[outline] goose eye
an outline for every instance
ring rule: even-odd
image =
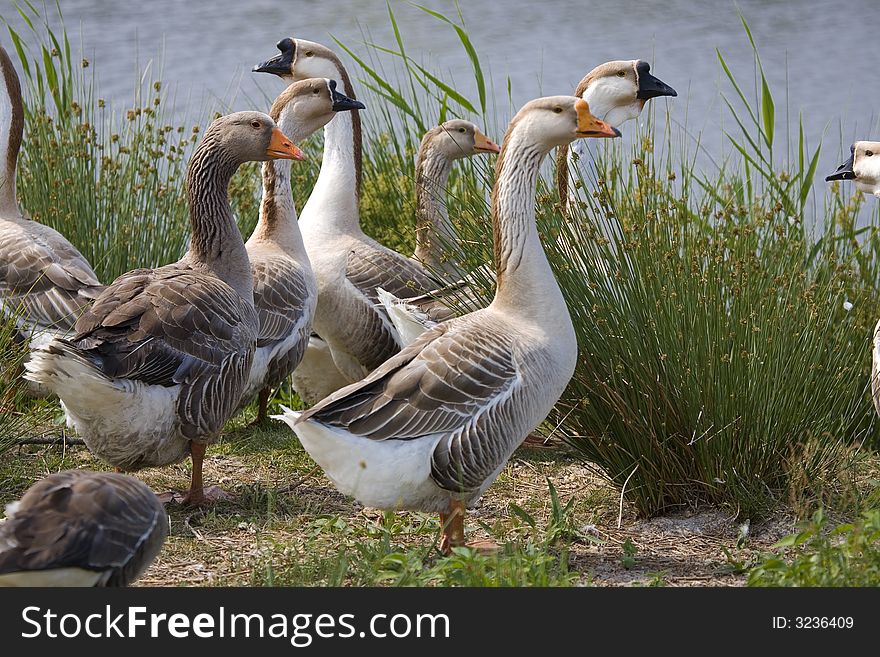
[[[314,90],[313,88],[313,94],[317,95],[318,93],[319,95],[319,89],[315,88]]]
[[[306,57],[312,57],[314,56],[314,52],[312,51],[306,51],[305,54]]]
[[[618,78],[619,77],[625,77],[626,74],[624,70],[623,72],[622,70],[617,73]]]
[[[866,154],[867,157],[870,157],[874,155],[873,151],[869,150],[867,150],[865,154]]]
[[[457,130],[461,133],[465,133],[466,131],[466,129],[462,127]]]
[[[559,114],[563,112],[563,110],[562,108],[557,106],[553,110],[554,113]]]
[[[251,126],[256,129],[258,129],[262,127],[262,125],[258,120],[254,120],[251,122]]]

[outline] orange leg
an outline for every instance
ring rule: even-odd
[[[451,554],[451,548],[465,545],[464,526],[464,522],[465,508],[464,503],[458,500],[455,500],[450,503],[450,512],[440,514],[441,530],[441,538],[439,547],[441,552],[445,555]]]
[[[232,497],[217,486],[203,487],[203,461],[207,446],[205,443],[198,443],[190,441],[190,450],[192,465],[191,486],[189,491],[180,503],[189,506],[202,506],[214,503],[220,500]]]

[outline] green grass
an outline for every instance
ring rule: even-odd
[[[785,586],[838,587],[876,587],[880,581],[880,508],[864,512],[855,522],[833,526],[820,508],[799,531],[784,538],[773,546],[775,551],[767,555],[748,572],[748,586],[779,587]]]

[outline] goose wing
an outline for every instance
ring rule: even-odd
[[[379,286],[400,298],[409,298],[434,287],[435,283],[420,266],[389,250],[367,243],[356,245],[349,253],[346,268],[346,285],[350,286],[348,295],[351,326],[357,327],[348,337],[348,349],[369,371],[377,368],[400,349],[402,342],[388,315],[382,307],[376,290]]]
[[[0,297],[21,305],[28,321],[44,326],[70,330],[91,299],[96,297],[103,288],[87,261],[70,243],[54,230],[34,223],[29,232],[19,225],[5,231],[0,242]]]
[[[270,346],[284,340],[294,332],[299,331],[307,338],[311,327],[306,326],[307,314],[311,293],[301,269],[287,258],[265,258],[251,261],[254,278],[254,303],[259,322],[258,347]]]
[[[249,372],[256,343],[257,318],[254,310],[231,288],[220,280],[177,265],[171,265],[155,270],[136,270],[123,275],[111,284],[76,324],[77,335],[71,341],[89,353],[107,376],[165,386],[182,385],[178,406],[182,430],[189,439],[218,431],[238,402]]]
[[[512,337],[504,332],[457,322],[441,324],[423,334],[413,343],[361,381],[337,392],[302,414],[300,421],[312,420],[328,426],[341,428],[352,434],[375,440],[411,440],[443,434],[432,455],[432,477],[439,486],[452,490],[476,490],[503,463],[520,437],[504,430],[505,421],[515,409],[520,378]]]
[[[126,578],[133,579],[147,563],[132,563],[142,558],[152,560],[168,533],[167,515],[153,492],[138,480],[124,475],[70,470],[51,475],[31,487],[16,507],[10,518],[0,529],[0,573],[77,567],[98,572],[111,571],[109,583],[127,584]]]
[[[278,353],[269,364],[269,369],[265,381],[266,385],[275,386],[291,373],[302,360],[308,344],[314,307],[313,289],[309,286],[301,268],[288,258],[267,258],[251,261],[254,278],[254,302],[259,324],[257,347],[271,347],[287,340],[292,335],[297,336],[293,346],[284,353]]]
[[[376,288],[380,287],[400,298],[407,298],[419,295],[436,287],[437,283],[420,265],[384,247],[365,242],[352,248],[347,259],[346,278],[366,297],[373,303],[378,303]]]

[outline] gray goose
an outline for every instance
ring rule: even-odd
[[[324,128],[324,156],[318,180],[300,216],[299,223],[305,246],[318,284],[318,300],[313,326],[316,333],[327,343],[335,366],[348,382],[357,381],[399,351],[401,345],[399,336],[378,300],[376,288],[381,287],[398,297],[405,298],[433,289],[438,282],[417,263],[385,247],[366,235],[360,227],[358,202],[361,176],[361,139],[359,114],[355,111],[339,116]],[[255,67],[256,72],[274,73],[287,81],[318,77],[342,80],[346,96],[354,97],[348,73],[335,53],[320,44],[301,39],[287,38],[276,44],[281,54]]]
[[[228,204],[227,187],[232,176],[241,163],[275,158],[302,159],[302,153],[277,129],[272,118],[260,112],[240,112],[216,119],[207,129],[189,164],[186,183],[192,229],[191,249],[178,262],[155,269],[138,269],[120,276],[102,292],[91,308],[76,321],[76,335],[69,340],[54,338],[46,346],[32,352],[25,377],[50,389],[61,398],[68,424],[74,426],[92,452],[123,472],[178,462],[190,455],[193,464],[190,490],[182,502],[201,505],[221,492],[203,490],[202,463],[206,446],[217,438],[225,422],[236,410],[249,373],[256,344],[258,323],[253,303],[253,278],[243,241]]]
[[[566,304],[544,253],[535,222],[536,185],[541,163],[551,149],[581,137],[618,137],[620,132],[592,116],[585,101],[574,97],[556,96],[528,102],[511,121],[496,167],[496,181],[491,197],[497,289],[489,307],[436,325],[364,379],[334,393],[304,413],[287,410],[279,417],[290,425],[305,448],[340,491],[371,507],[440,512],[443,551],[464,543],[463,518],[465,507],[475,501],[493,482],[516,447],[542,421],[560,396],[576,367],[577,342]]]
[[[836,171],[825,178],[827,182],[839,180],[853,180],[858,191],[880,198],[880,142],[874,141],[858,141],[852,145],[850,158],[838,167]],[[880,320],[875,327],[872,343],[872,362],[871,379],[872,399],[876,411],[880,416]]]
[[[613,126],[619,126],[625,122],[639,117],[649,99],[661,96],[677,96],[676,91],[651,74],[649,63],[639,60],[620,60],[601,64],[588,73],[576,87],[575,94],[587,102],[593,115]],[[424,331],[452,314],[450,307],[465,304],[472,310],[477,310],[476,293],[470,290],[474,281],[492,280],[492,273],[488,265],[482,270],[444,288],[406,299],[397,299],[392,295],[383,292],[382,301],[404,344],[408,344]],[[566,208],[569,198],[570,167],[578,166],[571,153],[577,153],[580,162],[589,161],[590,140],[584,140],[560,147],[557,152],[557,184],[562,205]]]
[[[46,341],[53,335],[63,335],[72,329],[77,319],[89,304],[103,289],[90,264],[68,240],[55,230],[32,220],[20,211],[16,195],[16,172],[24,125],[24,112],[19,78],[5,49],[0,45],[0,158],[0,294],[0,315],[14,317],[21,337],[30,340],[34,346]]]
[[[6,520],[0,527],[0,586],[128,586],[141,576],[157,556],[169,532],[168,518],[163,506],[150,488],[136,478],[123,474],[68,470],[49,475],[29,488],[22,499],[6,506]]]
[[[289,161],[268,161],[262,167],[263,194],[257,226],[245,245],[254,279],[254,303],[259,321],[257,346],[242,402],[246,403],[258,393],[258,412],[255,424],[266,422],[268,400],[271,389],[281,384],[301,362],[309,341],[317,296],[316,283],[298,225],[296,210],[291,190]],[[317,77],[293,83],[274,101],[270,114],[281,130],[295,142],[304,140],[331,120],[337,112],[364,108],[363,104],[338,92],[336,81]]]

